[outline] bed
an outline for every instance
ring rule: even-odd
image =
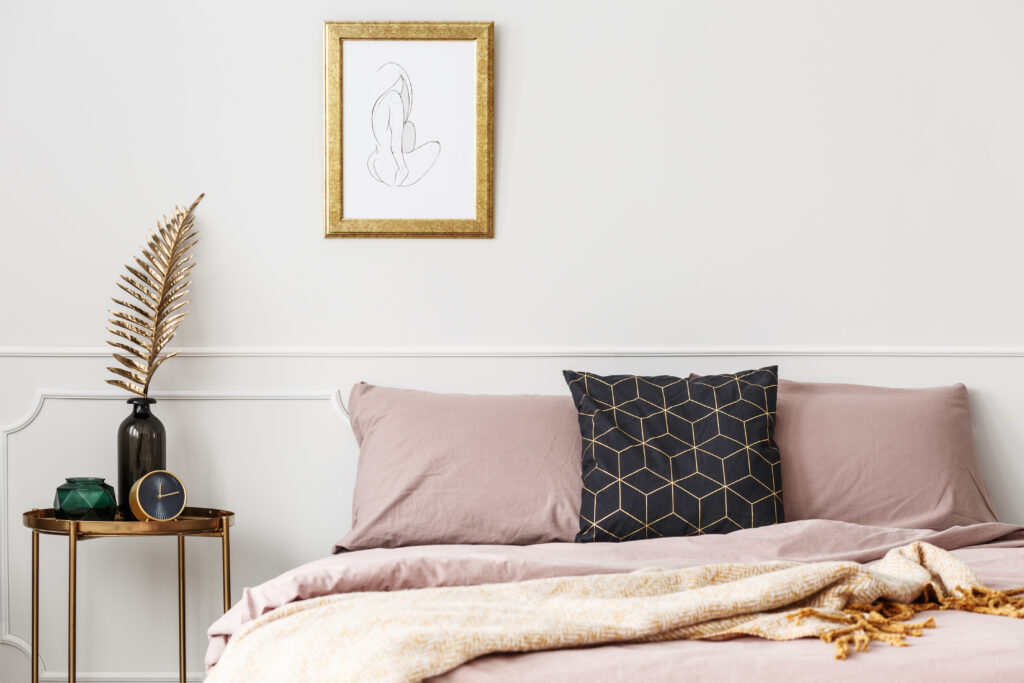
[[[592,521],[614,519],[587,497],[587,464],[601,466],[601,410],[629,433],[623,406],[646,421],[639,438],[651,449],[650,416],[661,419],[656,400],[638,411],[644,388],[625,376],[584,378],[588,388],[581,395],[577,374],[565,374],[575,397],[469,397],[356,385],[349,400],[353,427],[361,447],[353,527],[335,546],[336,553],[245,590],[242,599],[209,629],[211,680],[420,680],[414,672],[433,671],[437,681],[664,681],[681,679],[791,681],[887,679],[949,681],[1022,681],[1024,671],[1024,597],[1011,591],[1024,585],[1024,528],[998,522],[977,464],[966,389],[961,385],[914,391],[778,381],[775,367],[745,374],[655,379],[654,385],[715,407],[711,416],[668,407],[690,418],[691,444],[713,454],[715,442],[728,440],[730,412],[761,455],[781,452],[780,490],[786,490],[786,518],[732,530],[728,521],[713,530],[714,506],[695,506],[705,533],[657,534],[654,494],[641,492],[641,479],[619,472],[618,485],[643,494],[649,518],[638,532]],[[924,609],[911,621],[889,622],[891,634],[839,660],[815,635],[840,631],[824,623],[859,595],[903,605],[938,599],[944,609]],[[667,624],[666,606],[678,597],[762,580],[759,601],[689,622]],[[594,605],[622,601],[641,618],[650,609],[657,630],[622,631],[632,612],[599,612],[586,623],[573,620]],[[899,589],[865,587],[908,558],[914,581]],[[777,576],[812,569],[846,574],[811,586],[811,573],[788,579],[796,597],[778,598]],[[726,519],[746,520],[726,495],[750,489],[730,478],[727,457],[721,459]],[[970,606],[947,610],[964,582],[992,589]],[[512,627],[535,603],[561,607],[523,632]],[[648,581],[699,575],[718,577],[658,594]],[[750,503],[751,517],[776,514],[773,491]],[[399,621],[458,626],[401,631]],[[625,402],[603,396],[601,385],[625,388]],[[622,595],[587,592],[601,582],[612,591],[638,586]],[[799,610],[809,611],[807,631],[794,631]],[[718,430],[699,436],[702,422],[712,418]],[[420,667],[416,648],[438,660]],[[455,621],[429,621],[446,610]],[[930,618],[929,628],[905,629]],[[590,528],[595,542],[578,542]],[[619,511],[630,509],[617,490]],[[754,438],[763,418],[764,440]]]

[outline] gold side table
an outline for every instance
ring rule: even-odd
[[[220,537],[222,544],[223,599],[224,612],[230,608],[230,558],[229,527],[234,523],[234,514],[229,511],[204,508],[186,507],[181,515],[174,520],[164,522],[127,520],[119,518],[112,521],[80,521],[57,519],[53,509],[36,509],[23,514],[23,524],[32,530],[32,683],[39,683],[39,534],[67,536],[69,540],[68,623],[68,682],[74,683],[76,679],[75,652],[76,626],[76,545],[78,541],[104,537],[133,537],[178,536],[179,675],[181,683],[186,681],[185,658],[185,569],[184,540],[185,536]]]

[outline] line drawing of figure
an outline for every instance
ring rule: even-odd
[[[367,160],[368,173],[379,182],[392,187],[408,187],[419,181],[434,165],[441,151],[441,144],[437,141],[429,141],[416,147],[416,127],[410,119],[413,102],[413,91],[411,81],[405,69],[396,62],[387,62],[379,68],[372,79],[370,88],[371,116],[371,128],[376,147]]]

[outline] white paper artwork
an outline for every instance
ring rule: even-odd
[[[343,41],[342,67],[344,214],[345,218],[408,219],[474,219],[476,215],[476,47],[474,41],[359,41]]]
[[[394,187],[404,187],[414,185],[432,168],[442,148],[438,141],[432,141],[416,146],[416,127],[411,119],[413,100],[413,88],[406,70],[399,64],[390,61],[379,68],[371,84],[371,127],[375,142],[375,147],[367,162],[368,169],[373,178],[382,183]]]

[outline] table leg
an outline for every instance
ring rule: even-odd
[[[69,580],[68,593],[69,597],[68,614],[68,683],[76,683],[76,652],[75,648],[76,632],[76,566],[77,562],[76,553],[78,521],[69,521]]]
[[[221,519],[222,529],[222,554],[223,576],[224,604],[224,613],[230,609],[231,605],[230,570],[230,552],[229,529],[229,520],[226,516]]]
[[[38,606],[39,584],[39,531],[33,531],[32,538],[32,594],[31,598],[32,604],[32,652],[31,677],[32,683],[38,683],[39,677],[39,613]]]
[[[186,631],[185,620],[186,616],[185,607],[185,558],[184,535],[178,535],[178,597],[179,619],[179,675],[180,683],[186,683]]]

